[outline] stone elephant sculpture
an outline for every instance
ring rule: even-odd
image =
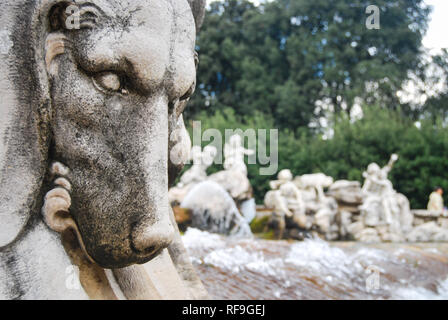
[[[205,0],[134,0],[130,1],[112,0],[70,1],[50,0],[0,0],[0,73],[1,118],[0,125],[0,299],[177,299],[206,298],[207,294],[192,266],[183,245],[168,200],[168,188],[181,169],[182,157],[189,153],[190,141],[183,122],[182,112],[195,88],[197,57],[195,50],[195,35],[203,19]],[[79,281],[80,287],[70,284],[73,279]]]

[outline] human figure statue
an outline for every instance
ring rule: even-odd
[[[408,199],[403,195],[398,193],[393,187],[392,182],[388,179],[388,175],[393,167],[394,163],[398,160],[398,155],[393,154],[388,164],[383,169],[374,163],[369,165],[366,172],[364,172],[365,182],[362,189],[364,200],[360,208],[364,218],[363,220],[366,226],[376,228],[380,235],[383,241],[403,241],[406,234],[412,229],[413,215],[411,211]]]
[[[224,168],[225,170],[238,171],[242,172],[243,174],[247,175],[247,167],[244,161],[244,157],[247,155],[254,155],[254,150],[245,149],[242,143],[242,139],[240,135],[236,134],[232,136],[231,135],[229,143],[226,143],[224,147],[224,158],[225,156]]]
[[[336,229],[336,217],[338,206],[336,200],[326,196],[323,189],[330,187],[334,182],[333,178],[322,173],[315,173],[313,174],[306,174],[295,178],[294,181],[300,191],[303,195],[305,202],[306,210],[309,214],[313,225],[317,227],[321,234],[324,234],[327,240],[333,240],[338,237],[338,232]]]
[[[294,183],[293,180],[293,176],[290,170],[286,169],[279,172],[278,179],[270,182],[271,191],[268,192],[265,197],[265,203],[266,207],[274,209],[274,214],[281,220],[289,219],[303,229],[307,229],[311,227],[306,216],[306,208],[300,191]],[[286,224],[282,221],[279,225],[283,226]]]
[[[250,155],[254,154],[254,150],[245,149],[242,144],[242,138],[237,134],[230,137],[230,141],[224,145],[224,170],[216,173],[210,176],[209,179],[219,184],[228,192],[229,192],[233,199],[239,203],[252,198],[252,188],[249,180],[247,176],[248,174],[247,167],[244,161],[245,155]]]
[[[389,163],[385,167],[381,168],[375,163],[369,165],[366,172],[363,173],[365,180],[362,190],[366,199],[363,205],[368,206],[371,201],[380,201],[382,205],[384,215],[386,221],[389,225],[393,223],[393,215],[399,214],[399,209],[395,200],[395,195],[396,193],[390,180],[388,180],[388,174],[392,169],[394,164],[398,159],[398,155],[393,154],[390,159]],[[381,218],[377,217],[380,221]]]
[[[212,165],[215,158],[217,154],[217,148],[211,145],[209,145],[204,148],[203,153],[200,146],[193,146],[191,150],[190,160],[192,160],[193,164],[191,168],[188,170],[181,176],[179,184],[176,186],[180,188],[203,181],[207,179],[207,169]]]

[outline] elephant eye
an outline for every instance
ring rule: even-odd
[[[101,91],[108,94],[117,93],[126,94],[129,92],[123,88],[123,81],[121,77],[115,73],[111,72],[102,72],[97,74],[92,77],[93,82],[96,88]]]

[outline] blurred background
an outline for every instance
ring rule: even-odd
[[[224,165],[201,166],[199,161],[170,192],[175,195],[187,195],[174,210],[183,234],[183,241],[202,280],[212,297],[224,299],[448,299],[448,214],[443,209],[442,189],[433,192],[436,185],[448,191],[448,36],[448,0],[274,0],[270,1],[222,0],[208,3],[204,24],[198,36],[197,49],[200,58],[197,89],[185,113],[187,127],[193,137],[193,121],[201,121],[201,130],[217,129],[225,136],[225,129],[278,129],[278,175],[260,175],[260,165],[248,165],[248,176],[256,202],[256,218],[246,214],[245,202],[231,193],[244,182],[245,175],[239,180]],[[375,4],[380,12],[379,28],[368,28],[366,8]],[[330,189],[325,195],[318,192],[309,198],[305,177],[313,183]],[[248,230],[240,214],[252,221],[245,237],[232,237],[231,229]],[[409,209],[427,209],[429,195],[440,204],[437,212]],[[232,194],[238,209],[229,196],[220,195],[214,181],[218,181]],[[194,151],[199,160],[215,155],[209,148],[202,153]],[[198,184],[188,189],[184,184],[189,179]],[[305,200],[306,216],[300,209],[302,196]],[[383,221],[392,211],[395,219]],[[332,183],[321,182],[330,177]]]
[[[393,152],[399,154],[400,158],[390,175],[396,190],[409,198],[412,208],[425,208],[430,194],[436,184],[448,189],[448,181],[445,177],[448,170],[448,91],[447,84],[448,62],[448,38],[445,32],[448,28],[448,2],[443,0],[380,0],[376,1],[352,0],[281,0],[267,1],[223,0],[208,3],[206,17],[197,41],[197,50],[200,56],[197,89],[185,113],[187,125],[191,131],[193,119],[202,121],[202,129],[215,128],[220,130],[238,128],[279,128],[279,170],[288,168],[296,175],[317,172],[322,172],[334,178],[363,181],[362,173],[370,162],[386,163]],[[261,204],[273,177],[259,175],[259,165],[248,165],[249,176],[257,203]],[[373,4],[380,8],[380,29],[367,29],[366,24],[366,7]],[[213,173],[223,168],[214,164],[208,172]]]

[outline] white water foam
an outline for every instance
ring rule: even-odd
[[[273,248],[281,243],[254,239],[234,239],[190,228],[183,237],[184,244],[188,250],[192,250],[195,254],[193,262],[227,271],[229,275],[242,272],[256,273],[261,282],[267,276],[280,280],[277,287],[273,287],[272,297],[281,298],[286,291],[282,290],[290,287],[295,275],[299,276],[304,275],[321,280],[326,285],[331,285],[343,288],[351,288],[368,296],[366,285],[366,279],[369,275],[366,271],[370,266],[387,265],[391,263],[396,264],[398,268],[408,263],[398,257],[406,253],[405,249],[398,249],[393,252],[372,248],[361,248],[354,250],[345,250],[335,247],[320,239],[309,239],[302,242],[294,242],[286,251],[283,241],[277,255],[272,256]],[[408,279],[402,279],[395,283],[388,283],[381,281],[381,289],[371,298],[381,298],[382,294],[386,297],[393,299],[448,299],[448,279],[438,284],[436,292],[421,287],[409,286]],[[377,267],[382,274],[387,271]],[[269,254],[263,252],[268,249]]]
[[[401,300],[448,300],[448,278],[446,280],[439,284],[438,288],[436,293],[430,290],[420,287],[399,288],[392,294],[392,299]]]
[[[353,276],[354,273],[360,274],[365,272],[365,265],[369,265],[370,261],[362,261],[363,256],[357,255],[350,255],[338,248],[331,247],[327,242],[317,239],[307,239],[304,242],[293,244],[285,260],[286,262],[294,265],[307,272],[311,272],[316,275],[320,275],[331,282],[334,278],[338,278],[342,279]],[[364,254],[368,256],[376,256],[377,253],[370,252],[370,249],[365,249]]]
[[[188,228],[182,238],[184,245],[187,249],[210,249],[222,247],[225,247],[225,241],[221,237],[221,236],[217,234],[213,234],[208,232],[193,228]]]
[[[247,249],[240,246],[235,246],[235,247],[216,250],[210,253],[204,257],[204,263],[237,273],[243,270],[248,270],[254,272],[279,278],[279,277],[283,278],[284,274],[283,270],[284,266],[282,259],[267,259],[262,252],[249,252]]]
[[[282,258],[271,259],[267,259],[261,251],[257,250],[259,247],[254,240],[244,239],[239,240],[240,245],[229,247],[221,236],[196,229],[189,228],[183,237],[183,241],[186,248],[190,250],[195,249],[203,249],[214,250],[201,257],[195,257],[194,262],[198,262],[216,267],[236,273],[246,270],[258,273],[262,275],[269,275],[275,277],[284,277],[284,264]],[[242,245],[251,245],[254,244],[256,245],[247,247]]]

